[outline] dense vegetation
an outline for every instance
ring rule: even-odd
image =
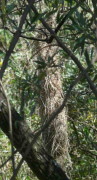
[[[67,168],[66,173],[69,179],[76,180],[96,180],[97,176],[97,161],[96,163],[97,155],[97,12],[97,4],[96,0],[42,0],[35,0],[32,2],[29,0],[21,0],[23,1],[15,0],[2,0],[0,3],[0,67],[1,65],[0,74],[0,98],[3,93],[4,102],[6,100],[9,111],[6,116],[5,111],[2,106],[2,97],[0,100],[0,128],[1,126],[0,135],[0,179],[9,179],[17,173],[16,179],[34,180],[38,178],[41,179],[41,170],[38,176],[38,160],[35,166],[35,160],[30,162],[34,165],[30,166],[26,158],[25,159],[26,162],[22,163],[21,170],[19,167],[19,172],[15,172],[14,164],[11,160],[15,159],[15,167],[18,166],[22,153],[18,148],[18,143],[8,134],[12,127],[11,122],[14,119],[10,117],[10,107],[8,99],[12,107],[12,117],[16,117],[16,110],[18,113],[19,117],[23,119],[23,122],[27,124],[31,131],[29,143],[31,141],[31,137],[35,135],[35,139],[32,138],[35,154],[37,157],[39,154],[39,164],[42,158],[45,159],[41,161],[45,164],[46,158],[53,158],[48,156],[44,150],[39,151],[43,145],[42,140],[41,132],[48,128],[41,129],[41,118],[39,114],[39,93],[41,80],[45,77],[45,69],[53,68],[57,68],[61,70],[61,74],[63,93],[63,104],[56,111],[52,117],[51,122],[66,105],[67,111],[67,116],[69,140],[69,152],[71,159],[72,165],[71,169]],[[48,60],[44,62],[42,58],[39,57],[39,53],[47,47],[53,47],[58,47],[57,55],[58,53],[58,63],[56,64],[52,57],[48,56]],[[10,130],[3,127],[3,118],[7,117],[10,121]],[[10,135],[17,136],[14,131],[18,126],[17,120],[12,130]],[[55,179],[65,180],[66,177],[58,177],[53,176],[50,178]],[[20,153],[17,152],[13,155],[17,148]],[[22,134],[20,128],[17,132]],[[44,174],[44,178],[50,179]],[[42,47],[38,46],[40,42]]]

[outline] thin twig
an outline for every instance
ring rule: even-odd
[[[20,170],[22,163],[23,165],[24,160],[23,157],[20,161],[20,162],[15,170],[13,176],[9,179],[11,180],[15,180],[15,179],[17,175],[19,170]]]
[[[12,159],[12,156],[8,157],[8,159],[3,163],[2,164],[1,166],[0,164],[0,169],[4,167],[7,163],[9,161]],[[15,155],[17,152],[17,150],[15,150],[14,153]]]
[[[47,45],[37,50],[32,56],[32,57],[36,56],[39,52],[48,47],[55,46],[59,46],[56,44],[50,44],[48,45]]]
[[[8,109],[9,119],[9,125],[10,135],[11,145],[12,159],[13,175],[14,173],[15,167],[14,154],[14,148],[13,137],[12,124],[12,119],[11,108],[8,97],[7,96],[4,88],[1,80],[0,81],[0,85],[2,89],[2,91],[6,99]]]
[[[48,40],[46,39],[42,39],[33,37],[29,37],[21,34],[20,37],[21,37],[25,39],[31,40],[38,41],[46,42]],[[14,35],[15,35],[15,32],[12,31],[7,27],[4,28],[7,30]]]

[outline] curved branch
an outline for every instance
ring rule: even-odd
[[[21,30],[26,19],[27,15],[30,10],[30,6],[29,5],[27,6],[26,7],[21,18],[20,23],[18,29],[14,35],[10,44],[10,46],[7,52],[6,53],[2,66],[0,72],[0,79],[2,79],[3,75],[8,64],[8,61],[11,55],[11,54],[13,51],[15,47],[15,45],[16,45],[21,34]]]
[[[35,174],[40,180],[59,180],[57,179],[64,180],[69,180],[66,175],[65,173],[59,165],[55,162],[53,158],[44,152],[43,154],[41,151],[37,152],[34,148],[35,147],[31,147],[31,143],[34,137],[32,132],[25,121],[23,121],[19,114],[12,108],[12,116],[13,134],[13,141],[14,145],[18,151],[19,151],[23,158],[27,163],[29,167]],[[0,126],[3,131],[8,137],[10,139],[9,127],[8,116],[8,112],[4,96],[1,93],[0,98],[0,105],[1,109],[0,114]],[[29,152],[26,157],[26,154],[25,156],[28,147],[30,147]],[[36,137],[36,141],[38,137],[38,136],[35,135],[34,141]]]

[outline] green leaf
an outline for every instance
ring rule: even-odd
[[[82,51],[83,52],[85,40],[85,36],[83,35],[77,39],[73,50],[74,51],[80,47],[81,47]]]
[[[7,13],[10,14],[8,13],[12,12],[12,10],[17,6],[13,3],[12,3],[8,5],[7,5],[6,9],[7,7]]]
[[[71,8],[71,9],[66,16],[66,20],[74,13],[72,12],[76,12],[75,11],[79,6],[79,5],[78,3],[75,7]]]
[[[85,55],[85,59],[87,63],[88,66],[90,67],[92,65],[89,57],[89,54],[86,48],[84,54]]]
[[[56,12],[56,9],[51,11],[45,14],[47,15],[45,16],[46,18],[52,15]]]
[[[70,9],[70,10],[65,16],[63,19],[64,23],[68,18],[72,17],[71,16],[76,10],[79,6],[79,2],[77,5]],[[60,19],[58,20],[62,19],[63,15],[59,18],[59,12],[57,15],[57,20]]]
[[[66,3],[72,4],[73,0],[65,0],[68,2]]]
[[[35,14],[34,17],[32,13],[29,13],[31,23],[34,23],[35,22],[45,15],[47,12],[46,11],[40,14]]]
[[[36,62],[38,65],[38,69],[45,68],[47,64],[43,61],[37,61],[39,60],[33,62]]]

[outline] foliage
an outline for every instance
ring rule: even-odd
[[[40,18],[43,18],[47,23],[51,16],[56,16],[56,22],[58,26],[64,19],[61,29],[58,30],[54,29],[58,36],[72,51],[76,55],[83,66],[87,69],[89,76],[92,80],[96,87],[97,84],[97,59],[95,59],[95,49],[97,45],[96,28],[96,22],[97,18],[95,14],[95,10],[94,6],[93,1],[86,0],[81,2],[76,0],[53,0],[44,0],[43,4],[44,8],[40,7],[42,6],[41,1],[35,4],[40,15],[34,14],[34,12],[30,11],[22,28],[21,37],[18,42],[13,52],[10,57],[6,71],[4,75],[3,80],[6,91],[11,103],[28,123],[34,132],[40,125],[40,118],[38,114],[39,109],[38,106],[38,95],[39,84],[41,80],[45,75],[43,71],[39,77],[38,74],[38,70],[42,71],[43,69],[48,68],[50,63],[55,65],[52,59],[48,58],[48,62],[44,63],[40,57],[38,62],[36,58],[39,53],[35,48],[35,43],[38,43],[39,37],[39,33],[43,35],[44,38],[41,40],[49,40],[50,36],[49,32],[43,28],[43,25],[41,25]],[[96,161],[97,155],[97,127],[97,104],[96,99],[84,75],[73,89],[67,105],[68,107],[68,122],[70,141],[70,153],[72,160],[73,165],[72,166],[71,178],[77,180],[92,179],[96,179],[97,175],[97,165]],[[6,3],[6,1],[2,0],[0,6],[1,10],[0,15],[0,62],[3,62],[6,52],[9,48],[12,38],[17,30],[18,25],[22,14],[25,8],[26,1],[10,0]],[[71,59],[68,54],[61,49],[59,49],[60,58],[58,66],[62,71],[63,87],[64,95],[65,95],[71,83],[73,82],[80,72],[80,71],[75,64]],[[0,154],[2,154],[2,157],[0,161],[4,161],[6,158],[6,152],[7,150],[9,155],[10,145],[8,141],[2,132],[0,132],[0,137],[1,141],[0,146]],[[24,165],[17,179],[35,179],[28,168]],[[4,169],[8,170],[8,177],[2,176],[2,169],[1,172],[0,178],[9,178],[12,171],[10,162],[8,166]],[[25,166],[27,170],[24,172]]]

